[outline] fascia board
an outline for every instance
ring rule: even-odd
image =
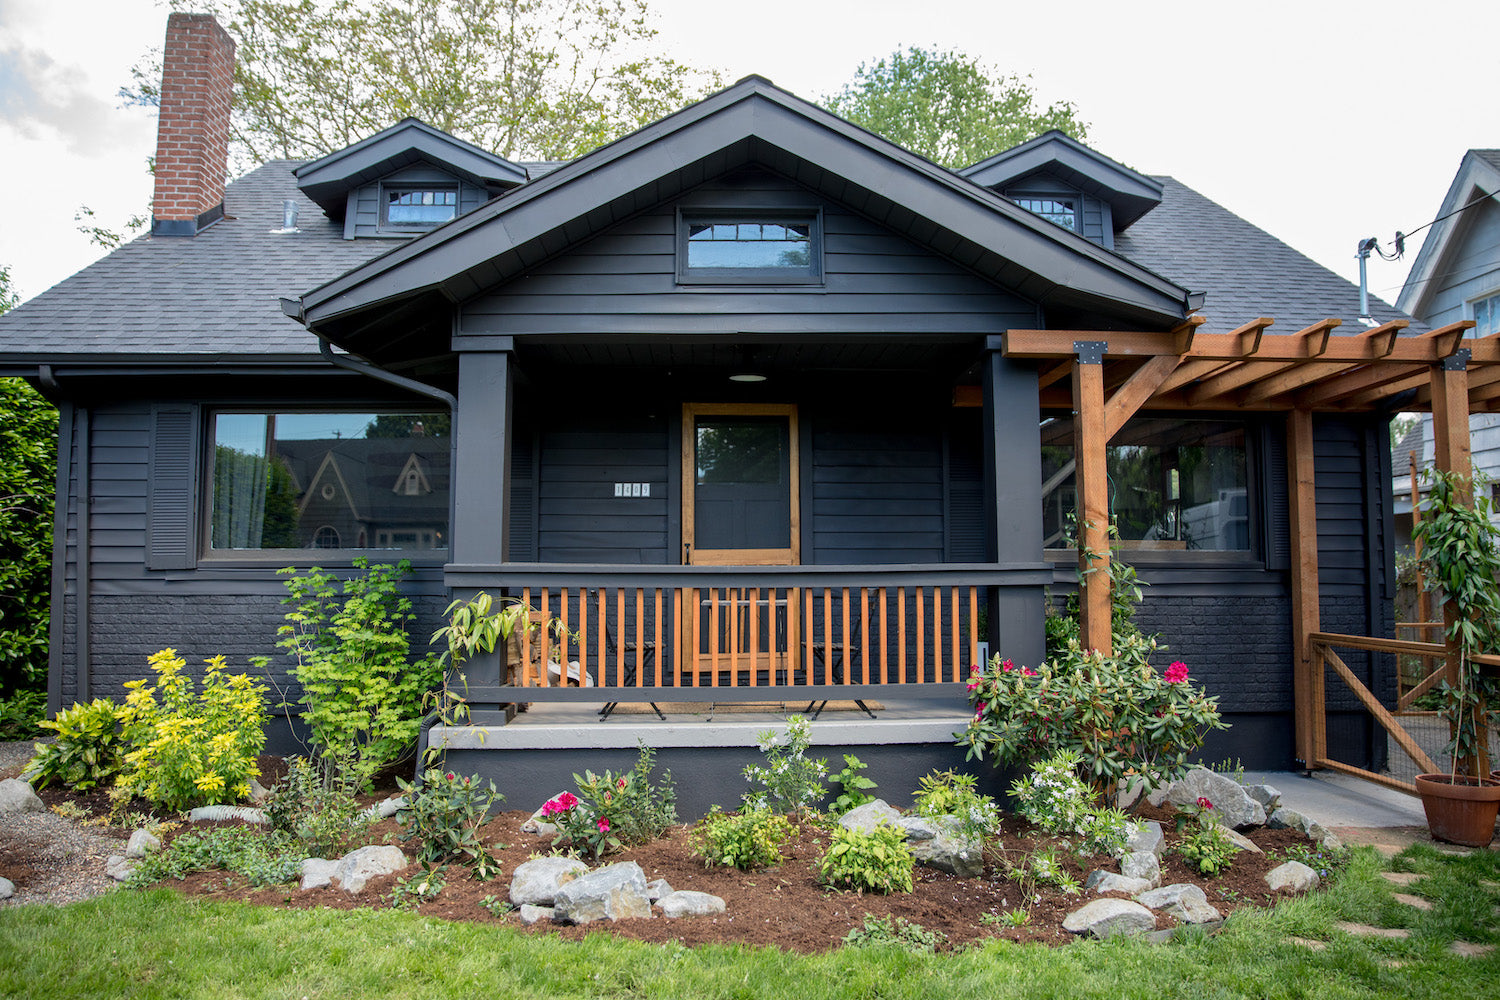
[[[1419,316],[1426,307],[1433,293],[1432,280],[1447,256],[1450,243],[1463,232],[1464,217],[1458,216],[1434,223],[1425,237],[1421,248],[1396,301],[1396,308],[1412,316]],[[1487,193],[1494,197],[1500,196],[1500,172],[1483,159],[1468,151],[1435,216],[1443,217],[1474,198],[1477,192]]]

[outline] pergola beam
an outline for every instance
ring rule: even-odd
[[[1206,400],[1222,396],[1268,377],[1285,372],[1287,364],[1320,357],[1327,352],[1332,330],[1343,323],[1336,318],[1325,318],[1290,336],[1288,340],[1295,341],[1303,356],[1289,360],[1268,360],[1246,361],[1201,382],[1186,394],[1189,405],[1200,405]]]
[[[1149,361],[1139,369],[1111,395],[1105,406],[1105,438],[1106,442],[1117,434],[1127,420],[1135,414],[1147,400],[1153,396],[1178,365],[1178,357],[1160,356]]]

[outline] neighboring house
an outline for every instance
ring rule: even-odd
[[[1398,308],[1431,327],[1466,319],[1475,322],[1474,337],[1484,337],[1500,333],[1500,149],[1471,149],[1466,152],[1419,251],[1397,301]],[[1500,415],[1475,412],[1470,421],[1473,462],[1476,469],[1490,480],[1491,497],[1500,501]],[[1409,545],[1411,520],[1408,469],[1404,452],[1396,457],[1398,531],[1405,525],[1403,548]],[[1424,414],[1416,433],[1426,448],[1418,454],[1419,469],[1431,464],[1433,456],[1431,417]],[[1492,513],[1492,520],[1500,526],[1500,513]],[[1500,397],[1500,387],[1492,394]]]
[[[961,761],[950,740],[964,716],[962,685],[980,640],[1022,664],[1041,659],[1043,606],[1077,581],[1064,527],[1075,500],[1074,424],[1065,364],[1027,360],[1010,341],[1018,330],[1060,331],[1070,356],[1134,334],[1186,345],[1192,328],[1259,345],[1262,315],[1315,355],[1333,334],[1364,334],[1355,287],[1173,178],[1140,175],[1055,131],[955,174],[753,77],[575,161],[527,170],[410,119],[316,162],[273,161],[224,186],[231,42],[211,18],[173,14],[169,20],[153,230],[0,318],[0,370],[38,383],[61,409],[50,707],[120,691],[156,649],[172,645],[190,658],[270,654],[283,613],[282,565],[344,567],[354,555],[412,560],[420,646],[450,598],[484,589],[522,595],[585,634],[580,666],[593,685],[687,684],[636,699],[732,701],[756,685],[852,683],[859,697],[894,704],[925,692],[940,696],[926,711],[820,725],[821,741],[877,755],[877,776]],[[1292,764],[1293,655],[1286,414],[1293,393],[1320,388],[1312,365],[1261,383],[1252,369],[1196,360],[1179,369],[1113,437],[1107,470],[1124,553],[1150,585],[1140,617],[1216,696],[1234,728],[1208,750],[1262,768]],[[1327,631],[1390,635],[1392,474],[1385,414],[1356,404],[1314,420],[1321,620]],[[699,795],[733,776],[755,735],[731,722],[653,730],[620,722],[545,725],[547,701],[589,692],[529,692],[538,709],[489,736],[489,747],[525,750],[479,764],[512,789],[553,789],[592,747],[602,764],[631,757],[639,734],[691,759]],[[471,672],[477,704],[504,699],[494,664]],[[1376,302],[1375,314],[1394,338],[1402,314]],[[1106,384],[1132,379],[1127,357]]]

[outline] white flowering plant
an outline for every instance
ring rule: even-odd
[[[959,818],[965,837],[978,839],[997,834],[1000,829],[1000,812],[993,798],[977,792],[975,776],[948,771],[932,771],[919,780],[919,786],[913,797],[918,814],[930,818],[949,815]]]
[[[826,794],[827,760],[807,758],[807,751],[811,744],[809,723],[802,715],[788,717],[786,731],[767,730],[759,734],[757,746],[766,757],[767,766],[747,765],[742,772],[753,789],[742,797],[748,809],[768,809],[779,814],[816,811]]]
[[[1078,777],[1080,754],[1066,749],[1035,765],[1030,774],[1014,783],[1010,792],[1018,814],[1049,833],[1080,836],[1080,850],[1090,854],[1116,854],[1123,850],[1127,839],[1127,819],[1122,810],[1098,806],[1093,788]]]

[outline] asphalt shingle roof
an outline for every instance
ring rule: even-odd
[[[127,354],[162,355],[317,355],[318,343],[299,323],[281,313],[279,297],[297,295],[397,246],[389,240],[344,240],[342,228],[299,192],[291,171],[303,161],[271,161],[226,186],[224,219],[191,238],[141,236],[0,317],[0,354],[6,357]],[[299,234],[277,235],[269,232],[282,226],[284,199],[297,201]]]

